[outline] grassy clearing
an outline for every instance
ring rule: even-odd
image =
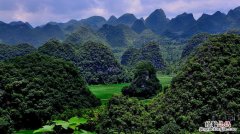
[[[169,86],[171,83],[173,77],[172,76],[164,75],[157,75],[157,77],[160,81],[160,82],[162,85],[162,87],[167,86]]]
[[[89,88],[92,93],[93,91],[93,93],[97,98],[101,99],[102,103],[106,103],[108,99],[112,97],[113,95],[117,95],[121,94],[121,92],[122,88],[129,85],[129,83],[123,83],[121,84],[117,84],[101,85],[90,85]]]
[[[129,83],[124,83],[120,84],[116,84],[100,85],[89,85],[90,92],[91,90],[95,96],[96,95],[97,98],[101,99],[102,103],[105,104],[109,98],[110,98],[114,95],[118,95],[122,93],[121,92],[122,88],[129,85]],[[170,85],[172,78],[172,76],[163,75],[159,75],[158,73],[157,77],[160,81],[163,87],[166,86]]]

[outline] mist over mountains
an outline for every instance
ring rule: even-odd
[[[177,16],[171,19],[167,18],[167,17],[162,9],[158,9],[151,13],[146,19],[140,18],[136,18],[134,14],[127,13],[119,17],[111,16],[107,21],[104,17],[98,16],[93,16],[86,19],[79,20],[71,20],[65,23],[50,22],[44,25],[33,28],[28,22],[20,22],[22,21],[8,23],[0,22],[0,43],[4,43],[12,45],[22,43],[27,43],[31,44],[37,48],[50,39],[54,38],[65,41],[64,40],[69,38],[73,33],[82,32],[81,30],[89,31],[87,32],[91,34],[83,34],[79,35],[85,40],[84,36],[96,36],[96,38],[108,43],[112,46],[117,46],[119,47],[134,44],[133,40],[137,40],[144,31],[151,30],[156,36],[160,36],[167,37],[173,39],[185,39],[190,37],[195,34],[203,32],[213,34],[218,33],[222,33],[233,29],[238,30],[240,27],[240,7],[231,10],[226,14],[216,11],[213,15],[204,14],[197,20],[194,18],[192,13],[184,13]],[[91,39],[91,37],[87,37],[87,38]]]

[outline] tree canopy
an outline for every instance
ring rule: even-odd
[[[108,133],[134,133],[139,134],[137,133],[157,134],[155,130],[154,129],[153,121],[150,115],[147,111],[147,109],[145,105],[137,99],[135,98],[131,98],[124,96],[115,96],[110,99],[106,110],[104,114],[100,116],[99,123],[97,130],[97,132],[101,134]]]
[[[87,83],[92,84],[116,83],[129,81],[129,77],[125,74],[123,69],[116,59],[112,52],[110,48],[108,48],[105,44],[89,41],[79,46],[77,46],[72,44],[64,43],[59,42],[61,41],[54,40],[50,40],[50,41],[46,43],[41,47],[38,49],[40,53],[64,59],[68,61],[71,61],[79,68],[80,72],[87,82]]]
[[[188,40],[187,44],[183,50],[182,54],[182,58],[183,58],[190,55],[196,48],[207,40],[210,36],[210,34],[205,33],[202,33],[195,35],[189,39],[189,42]]]
[[[165,64],[161,54],[159,45],[157,43],[153,42],[150,42],[146,44],[141,48],[139,49],[134,48],[130,48],[128,49],[123,53],[121,62],[123,65],[130,66],[134,66],[140,61],[147,61],[151,62],[153,66],[157,69],[161,69],[165,67]]]
[[[65,60],[71,61],[75,62],[74,63],[78,61],[78,59],[75,53],[75,50],[72,44],[70,43],[63,43],[58,40],[56,40],[52,39],[47,42],[42,46],[38,48],[38,52],[42,54],[43,54],[56,57],[57,58],[61,58]]]
[[[0,44],[0,60],[5,60],[17,57],[18,56],[23,56],[31,53],[37,50],[32,46],[28,44],[24,43],[22,44],[20,44],[12,46],[3,44]]]
[[[148,62],[144,61],[146,62],[141,62],[137,64],[136,69],[134,74],[134,78],[130,85],[131,86],[125,87],[122,90],[123,95],[133,96],[136,97],[145,98],[149,98],[157,94],[161,89],[161,85],[159,81],[156,76],[156,71],[152,64],[149,62]]]
[[[169,122],[174,120],[181,128],[185,128],[189,131],[193,131],[204,125],[204,122],[208,120],[228,120],[232,122],[233,126],[239,126],[239,119],[238,115],[240,110],[240,81],[239,83],[240,75],[240,35],[224,34],[222,35],[216,35],[212,37],[200,47],[197,50],[188,60],[185,66],[177,76],[172,81],[171,87],[163,98],[158,97],[152,106],[154,119],[156,117],[157,126],[161,126]]]
[[[83,75],[88,83],[94,84],[101,83],[116,83],[121,82],[128,81],[128,78],[125,73],[123,69],[115,58],[111,50],[106,46],[104,44],[92,42],[88,42],[79,47],[79,61],[78,65],[80,69],[80,71]]]
[[[61,113],[66,110],[84,108],[98,106],[100,102],[88,89],[85,82],[82,78],[77,68],[72,64],[68,62],[51,57],[45,56],[36,53],[26,56],[20,57],[0,63],[0,104],[1,102],[0,111],[0,133],[6,133],[11,126],[16,129],[21,128],[35,128],[39,127],[48,121],[52,115]]]

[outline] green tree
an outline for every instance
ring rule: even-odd
[[[81,125],[86,124],[88,120],[84,118],[74,117],[70,118],[68,121],[60,120],[56,120],[52,121],[51,125],[45,125],[41,128],[38,129],[33,132],[34,134],[49,133],[53,133],[55,132],[57,134],[61,133],[65,133],[82,134],[92,134],[92,133],[85,130],[81,129]]]
[[[135,72],[133,82],[128,87],[124,87],[122,90],[123,95],[133,96],[136,97],[145,98],[149,98],[155,95],[160,91],[161,91],[161,85],[159,81],[156,76],[156,71],[152,64],[150,62],[146,62],[144,61],[137,64]]]
[[[134,133],[138,134],[143,133],[147,133],[151,134],[157,131],[155,131],[152,118],[148,115],[151,115],[147,112],[147,108],[146,105],[137,99],[135,98],[129,98],[125,96],[115,96],[110,99],[105,112],[100,116],[99,121],[97,132],[101,134],[110,133]]]

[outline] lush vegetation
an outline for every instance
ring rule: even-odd
[[[210,36],[209,34],[205,33],[200,33],[202,34],[198,34],[194,36],[189,40],[187,44],[183,50],[182,55],[183,58],[190,55],[196,48],[207,40]]]
[[[124,96],[125,95],[133,97],[145,98],[149,98],[155,95],[160,92],[162,87],[156,75],[156,71],[153,65],[149,62],[141,62],[137,64],[135,71],[133,80],[129,86],[123,88],[122,92]]]
[[[34,134],[43,133],[54,133],[52,132],[61,133],[66,133],[83,134],[87,134],[91,133],[80,128],[82,124],[83,125],[87,123],[87,119],[83,118],[73,117],[71,118],[67,121],[61,120],[57,120],[51,121],[53,122],[49,125],[45,125],[41,128],[38,129],[33,132]]]
[[[125,71],[118,62],[113,54],[113,53],[110,48],[101,43],[92,42],[90,41],[83,44],[79,46],[74,45],[70,43],[61,43],[60,41],[54,40],[50,40],[37,50],[40,52],[40,53],[61,58],[66,60],[71,61],[79,68],[80,72],[87,82],[87,83],[92,84],[103,84],[116,83],[127,82],[131,79],[126,75]]]
[[[151,62],[152,65],[157,69],[161,69],[165,67],[165,64],[162,58],[162,56],[160,52],[160,49],[158,44],[154,42],[150,42],[150,43],[145,44],[140,50],[135,48],[131,48],[127,50],[126,50],[122,57],[121,63],[124,65],[129,66],[135,66],[137,62],[142,61],[147,61]]]
[[[56,57],[57,58],[61,58],[65,60],[72,61],[75,63],[79,60],[78,59],[75,53],[75,50],[72,44],[63,43],[58,40],[56,40],[52,39],[47,42],[42,46],[38,48],[38,52],[42,54],[43,54]]]
[[[121,58],[121,64],[124,65],[129,66],[133,66],[138,62],[138,58],[135,57],[139,57],[139,50],[136,48],[132,48],[132,47],[128,49],[123,53],[123,54]]]
[[[89,85],[89,89],[97,98],[101,99],[102,103],[105,104],[106,104],[111,97],[115,95],[120,95],[123,87],[127,86],[130,84],[128,83],[122,83],[120,84],[107,84],[93,85]]]
[[[154,127],[150,115],[147,111],[146,107],[144,103],[135,98],[130,98],[123,96],[115,96],[109,100],[105,113],[103,113],[100,117],[99,122],[100,120],[99,125],[97,128],[98,133],[102,134],[107,133],[150,133],[153,131],[150,129]]]
[[[189,58],[185,66],[182,70],[173,80],[170,88],[167,92],[165,96],[159,96],[151,106],[154,117],[156,120],[156,125],[160,127],[169,122],[176,122],[180,127],[189,131],[195,131],[198,127],[203,126],[203,123],[207,120],[228,120],[233,122],[234,126],[239,126],[239,119],[237,116],[240,110],[239,106],[240,102],[239,95],[240,91],[239,87],[240,65],[240,57],[239,53],[240,49],[240,36],[236,35],[218,35],[213,37],[212,37],[205,43],[201,46],[193,56]]]
[[[79,61],[81,61],[77,64],[79,67],[81,72],[89,84],[97,84],[118,83],[130,81],[127,75],[125,74],[124,69],[123,69],[115,58],[111,50],[106,46],[100,43],[90,42],[88,42],[79,47]]]
[[[5,133],[10,132],[13,128],[17,129],[28,128],[35,128],[40,126],[44,123],[51,118],[52,115],[61,113],[68,109],[78,109],[91,107],[98,106],[100,102],[88,89],[85,82],[80,75],[79,71],[73,64],[47,56],[43,56],[39,54],[34,54],[26,56],[17,58],[0,63],[0,101],[1,105],[0,108],[0,119],[1,133]]]
[[[51,22],[45,25],[34,28],[29,23],[17,22],[5,23],[0,21],[0,133],[9,134],[21,130],[16,134],[39,133],[98,133],[103,134],[107,133],[160,134],[179,134],[198,133],[198,127],[204,127],[204,121],[224,120],[231,121],[233,127],[240,127],[240,121],[239,113],[240,109],[240,37],[239,33],[240,7],[223,14],[219,11],[211,15],[204,14],[196,21],[192,14],[184,13],[169,20],[162,9],[157,9],[145,19],[138,19],[132,14],[125,14],[117,18],[113,16],[108,20],[100,16],[95,16],[78,21],[74,20],[64,23]],[[32,46],[39,47],[38,50]]]
[[[102,103],[102,104],[106,104],[111,97],[115,95],[121,95],[122,88],[130,85],[130,83],[123,83],[119,84],[107,84],[93,85],[89,85],[89,90],[95,95],[96,95],[97,98],[101,99]],[[170,86],[172,80],[172,76],[163,75],[158,73],[157,76],[158,80],[161,82],[162,88],[163,89],[165,89]]]
[[[77,30],[72,33],[66,37],[65,41],[63,42],[68,43],[79,44],[83,44],[89,41],[99,42],[103,43],[107,43],[106,42],[100,35],[89,28],[85,27],[78,27]]]
[[[154,64],[159,58],[163,59],[160,54],[159,46],[154,43],[150,43],[139,49],[131,48],[125,54],[126,58],[125,62],[130,63],[131,69],[123,69],[114,56],[110,48],[100,43],[89,42],[79,45],[75,45],[54,40],[49,41],[43,46],[38,49],[38,53],[22,56],[1,62],[0,77],[0,100],[1,104],[0,115],[0,129],[1,133],[11,133],[15,129],[23,129],[36,128],[41,126],[47,124],[34,132],[46,132],[50,131],[67,133],[92,131],[98,133],[144,133],[148,134],[169,133],[189,133],[196,132],[200,126],[204,126],[205,120],[230,120],[234,127],[240,126],[237,114],[240,110],[239,89],[240,64],[239,53],[240,35],[229,34],[205,36],[203,33],[192,38],[190,42],[198,44],[189,50],[184,58],[186,61],[172,82],[170,76],[163,75],[163,70],[157,73]],[[82,123],[71,123],[68,119],[75,116],[83,117],[90,121]],[[99,85],[89,85],[90,90],[86,87],[86,83],[82,76],[91,84],[103,83]],[[100,105],[99,98],[106,105],[96,108],[90,108]],[[140,60],[130,55],[139,55],[140,50],[142,59]],[[143,61],[134,69],[132,68],[138,61]],[[130,79],[132,72],[134,75],[131,83],[127,83]],[[33,131],[21,131],[17,133],[25,133]],[[115,84],[106,85],[110,82]],[[148,98],[146,101],[141,98]],[[71,63],[63,60],[71,61]],[[54,57],[45,56],[49,55]]]
[[[99,28],[99,32],[106,41],[113,47],[125,47],[133,45],[134,39],[137,38],[137,33],[135,33],[132,29],[127,26],[123,25],[119,25],[115,26],[105,24],[100,30]]]
[[[212,37],[204,44],[199,48],[193,56],[189,58],[185,66],[173,80],[171,85],[165,93],[161,93],[148,103],[145,103],[135,98],[120,96],[113,97],[109,102],[104,113],[101,116],[99,125],[97,131],[100,133],[113,132],[120,133],[167,133],[190,133],[197,132],[200,126],[204,126],[204,122],[208,120],[230,120],[235,127],[239,126],[239,116],[238,118],[239,108],[239,78],[240,74],[239,70],[239,49],[240,37],[236,35],[218,35],[213,37]]]
[[[168,42],[172,42],[168,40],[164,37],[160,35],[156,34],[152,31],[149,29],[147,29],[145,30],[140,33],[139,32],[138,39],[137,37],[134,41],[134,46],[138,48],[144,46],[146,43],[151,42],[156,42],[160,44],[166,44]]]
[[[4,44],[0,44],[0,60],[5,60],[17,57],[18,56],[23,56],[34,52],[35,51],[37,50],[32,46],[28,44],[21,44],[13,46],[6,45]]]

